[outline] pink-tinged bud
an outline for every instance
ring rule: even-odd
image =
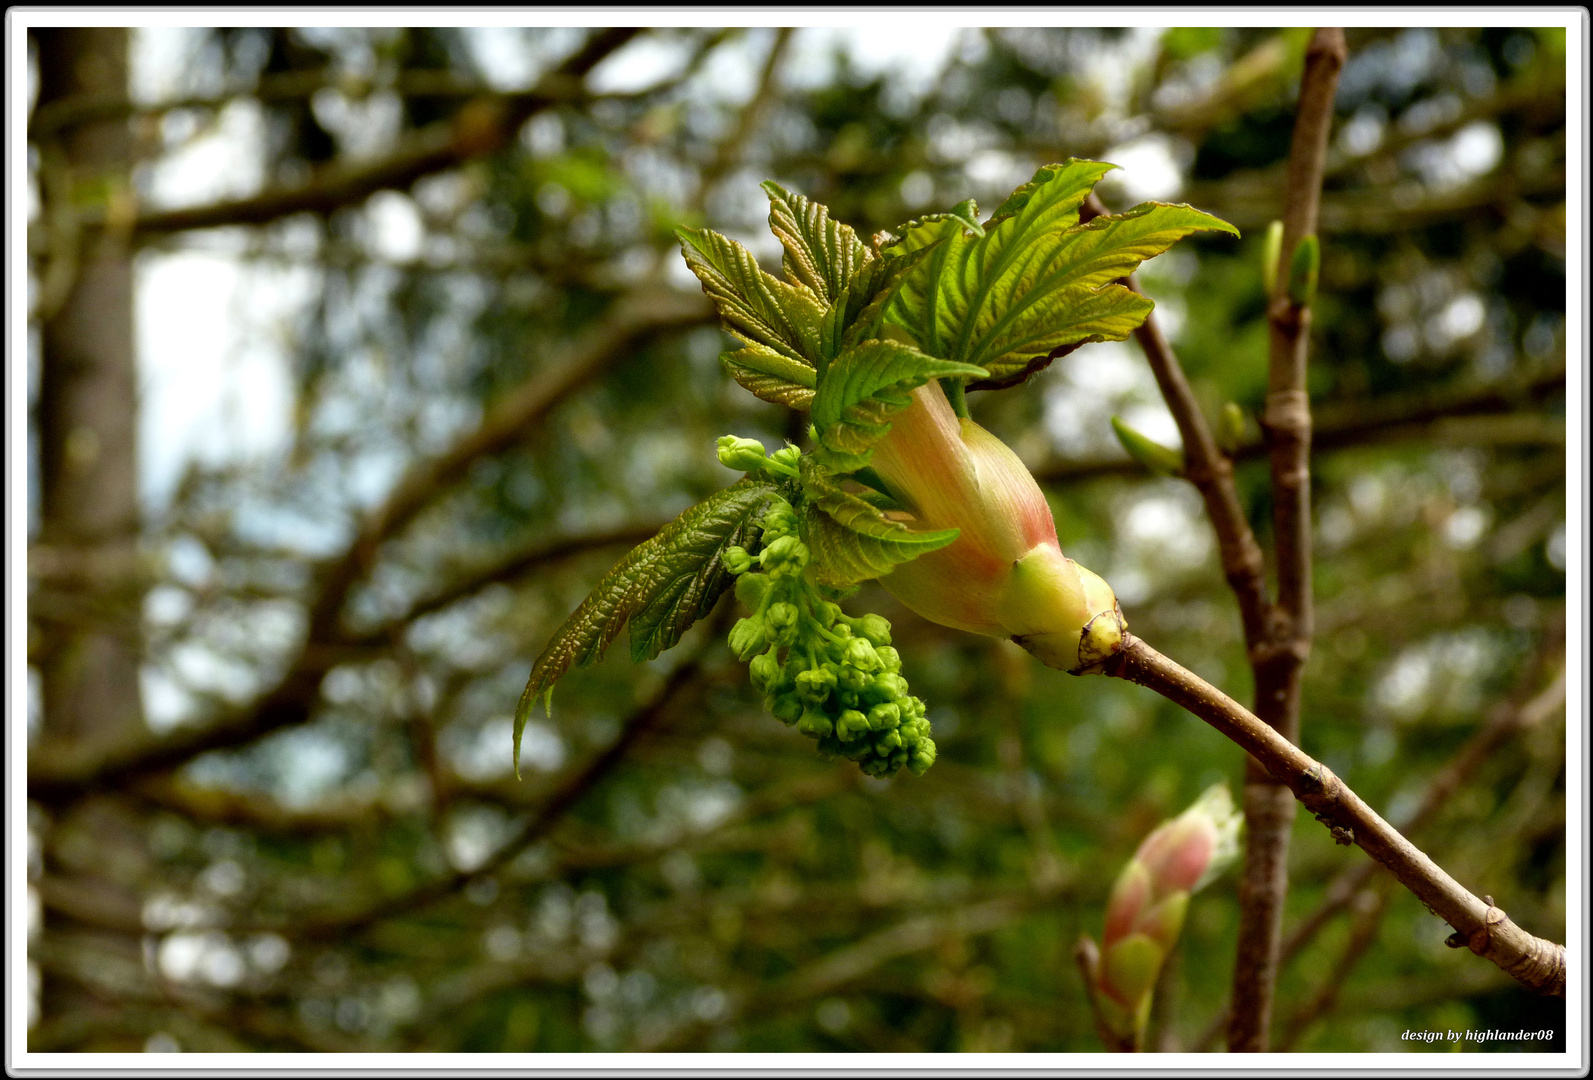
[[[1103,1033],[1122,1045],[1137,1045],[1149,1013],[1151,992],[1162,963],[1178,940],[1191,894],[1209,882],[1237,858],[1243,815],[1235,809],[1224,784],[1211,787],[1183,814],[1162,824],[1145,838],[1116,881],[1108,901],[1099,962],[1086,967],[1092,998]]]
[[[898,566],[880,582],[908,607],[933,622],[984,635],[1013,639],[1048,665],[1082,674],[1118,651],[1125,628],[1114,594],[1101,578],[1061,554],[1050,509],[1031,473],[1006,445],[971,420],[957,417],[937,382],[915,389],[912,404],[894,418],[889,435],[874,449],[871,464],[920,530],[959,529],[955,543]]]

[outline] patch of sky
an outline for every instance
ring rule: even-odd
[[[602,61],[587,77],[587,86],[592,92],[602,94],[632,93],[644,90],[678,75],[684,70],[691,53],[690,42],[684,38],[647,35],[633,40]]]

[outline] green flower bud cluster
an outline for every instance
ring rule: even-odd
[[[735,594],[753,614],[736,622],[728,639],[738,658],[750,662],[751,679],[772,715],[816,740],[820,752],[852,759],[869,775],[892,776],[904,767],[919,776],[935,761],[936,751],[922,700],[909,694],[897,651],[890,646],[890,623],[878,614],[849,618],[805,574],[810,552],[799,536],[796,514],[787,502],[772,501],[763,521],[763,549],[755,556],[736,546],[725,550],[723,565],[739,577]]]
[[[728,468],[751,474],[767,473],[788,479],[795,479],[798,475],[797,463],[801,452],[794,446],[789,445],[769,456],[762,443],[754,439],[726,435],[717,440],[717,455],[720,462]]]

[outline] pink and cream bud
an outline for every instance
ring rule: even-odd
[[[1161,967],[1180,934],[1191,894],[1204,886],[1237,858],[1243,814],[1235,809],[1224,784],[1209,788],[1186,812],[1154,829],[1144,840],[1115,883],[1108,901],[1101,949],[1090,973],[1092,999],[1103,1030],[1124,1043],[1136,1043],[1149,1014],[1152,990]]]
[[[920,529],[959,528],[959,538],[951,545],[898,566],[881,583],[908,607],[933,622],[976,633],[1014,640],[1050,666],[1082,674],[1118,651],[1125,628],[1115,597],[1105,581],[1061,554],[1049,506],[1030,472],[1006,445],[971,420],[957,416],[937,382],[915,389],[912,404],[894,418],[889,435],[874,448],[871,464]]]

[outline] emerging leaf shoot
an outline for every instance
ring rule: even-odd
[[[922,701],[909,695],[883,618],[845,616],[835,602],[862,581],[878,578],[913,610],[942,624],[1017,641],[1048,664],[1077,673],[1095,670],[1120,647],[1126,625],[1109,586],[1060,552],[1048,504],[1021,460],[966,415],[964,388],[1015,385],[1056,356],[1086,341],[1122,340],[1142,322],[1153,303],[1116,282],[1195,230],[1235,231],[1231,225],[1186,206],[1151,203],[1079,224],[1079,207],[1110,164],[1071,160],[1042,168],[981,224],[972,199],[863,242],[819,204],[769,181],[770,226],[784,248],[782,279],[765,272],[746,248],[710,230],[678,229],[683,255],[739,346],[720,357],[730,376],[761,398],[811,412],[812,451],[789,446],[770,455],[757,440],[725,435],[718,443],[719,460],[748,477],[689,510],[612,570],[561,628],[536,663],[515,717],[515,749],[532,706],[569,668],[598,660],[622,627],[631,625],[633,660],[650,659],[679,640],[739,574],[737,595],[752,612],[730,634],[773,714],[876,775],[925,770],[936,756]]]

